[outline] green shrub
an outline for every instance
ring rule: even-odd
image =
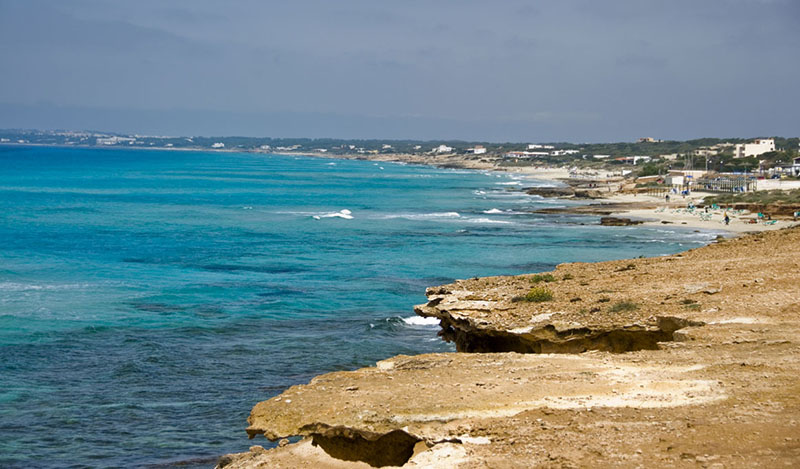
[[[572,274],[568,273],[567,273],[563,275],[562,280],[570,280],[574,278]]]
[[[625,300],[627,301],[621,301],[616,303],[610,307],[608,311],[613,313],[620,312],[628,312],[637,310],[639,307],[639,305],[631,301]]]
[[[538,283],[543,282],[548,283],[556,281],[555,277],[553,275],[549,274],[538,274],[531,277],[530,280],[533,283]]]
[[[800,203],[800,189],[795,189],[787,191],[777,190],[730,194],[722,194],[706,198],[704,202],[707,206],[715,203],[721,205],[737,203],[753,203],[762,204],[785,203],[789,204]]]
[[[533,287],[524,297],[524,301],[531,302],[544,302],[549,301],[553,299],[553,293],[548,289],[544,287]]]

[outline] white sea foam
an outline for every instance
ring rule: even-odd
[[[338,212],[333,212],[319,215],[315,215],[311,218],[318,220],[322,218],[332,218],[353,219],[351,210],[344,209]]]
[[[512,224],[512,222],[501,220],[496,220],[488,218],[484,218],[474,218],[464,219],[466,222],[480,224]]]
[[[491,208],[493,209],[483,211],[483,213],[488,214],[498,214],[505,213],[501,210],[496,208]]]
[[[406,213],[404,214],[397,214],[387,215],[382,218],[388,219],[405,218],[403,219],[414,220],[441,219],[450,219],[459,218],[462,216],[457,212],[435,212],[431,213],[411,214]]]
[[[437,318],[429,317],[414,316],[406,318],[401,318],[404,323],[408,325],[421,326],[437,326],[440,324],[440,320]]]
[[[521,182],[517,181],[512,181],[508,182],[504,182],[494,183],[497,185],[507,185],[511,186],[512,185],[517,186],[521,186],[522,184]]]
[[[27,291],[55,291],[70,290],[85,289],[91,287],[92,285],[88,283],[68,284],[55,284],[47,285],[29,284],[13,282],[0,282],[0,291],[22,292]]]

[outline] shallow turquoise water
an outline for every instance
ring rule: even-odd
[[[597,227],[593,217],[530,214],[530,210],[562,203],[511,191],[523,184],[511,176],[393,164],[253,154],[22,147],[0,146],[0,467],[61,467],[156,466],[184,462],[186,467],[209,467],[220,454],[248,449],[244,422],[252,405],[323,372],[367,366],[392,355],[452,350],[435,336],[437,327],[407,324],[414,304],[425,302],[424,288],[459,278],[549,270],[557,263],[668,254],[706,243],[713,234],[637,227]]]

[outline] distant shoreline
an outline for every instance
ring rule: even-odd
[[[413,164],[445,169],[457,169],[500,172],[508,174],[517,174],[529,178],[549,181],[562,186],[570,177],[570,169],[565,167],[540,166],[506,167],[464,155],[451,154],[445,155],[425,155],[398,153],[368,154],[331,154],[319,152],[299,152],[252,150],[225,148],[214,149],[206,148],[164,147],[129,147],[113,145],[105,146],[2,142],[4,146],[70,148],[117,150],[138,150],[231,153],[310,157],[314,158]],[[642,221],[642,226],[691,228],[711,231],[726,232],[730,237],[755,232],[770,231],[787,227],[800,225],[800,222],[779,221],[771,225],[760,223],[753,224],[745,223],[750,218],[749,214],[730,213],[732,220],[729,225],[722,224],[720,213],[708,220],[702,220],[698,213],[694,215],[679,211],[690,201],[700,203],[707,194],[697,193],[687,199],[675,199],[668,205],[659,197],[643,195],[635,196],[614,191],[606,197],[595,199],[587,205],[587,214],[602,209],[604,204],[612,205],[608,215],[615,217],[629,217],[634,220]]]

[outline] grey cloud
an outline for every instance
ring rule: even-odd
[[[368,0],[229,1],[191,0],[129,2],[118,0],[20,1],[0,0],[0,110],[29,108],[27,123],[42,109],[37,103],[52,102],[63,128],[90,121],[89,114],[116,116],[105,121],[122,131],[144,116],[165,126],[162,133],[208,128],[215,114],[232,133],[258,132],[262,127],[246,120],[277,122],[280,114],[297,126],[271,126],[295,133],[304,121],[308,136],[375,137],[414,137],[413,132],[469,139],[614,140],[652,134],[674,139],[706,135],[796,134],[800,108],[781,104],[800,101],[800,92],[793,81],[800,69],[793,57],[800,48],[799,2],[744,0],[669,1],[642,0],[484,1],[462,0],[379,2]],[[182,123],[151,118],[158,111],[181,117]],[[740,67],[758,59],[759,67]],[[52,124],[52,116],[41,115],[40,120]],[[77,113],[70,122],[68,109]]]

